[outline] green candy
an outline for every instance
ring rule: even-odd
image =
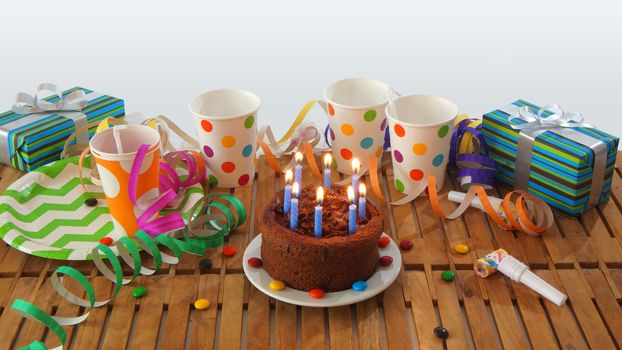
[[[138,286],[140,287],[136,287],[132,292],[133,297],[137,298],[141,298],[146,294],[148,290],[147,288],[143,286]]]
[[[443,271],[441,275],[442,279],[446,281],[452,281],[454,280],[456,276],[455,272],[454,272],[450,270],[445,270],[447,271]]]

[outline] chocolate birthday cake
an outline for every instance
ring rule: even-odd
[[[261,257],[265,268],[272,278],[282,281],[291,288],[308,291],[317,287],[327,292],[339,291],[351,288],[353,282],[368,279],[375,271],[379,256],[377,242],[383,231],[383,222],[378,209],[368,201],[365,218],[357,218],[357,230],[350,235],[348,228],[348,202],[346,188],[334,186],[325,192],[322,208],[322,237],[314,237],[315,189],[310,186],[303,189],[299,196],[298,227],[295,231],[289,228],[290,214],[283,211],[283,190],[279,191],[266,207],[261,221],[262,231]]]

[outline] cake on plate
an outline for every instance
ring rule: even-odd
[[[283,190],[279,191],[265,208],[261,222],[262,236],[261,255],[263,266],[273,279],[283,281],[288,287],[306,291],[316,288],[329,292],[339,291],[351,288],[353,283],[360,280],[366,281],[375,272],[379,259],[378,240],[383,232],[383,221],[378,209],[368,201],[365,218],[357,218],[357,230],[349,235],[348,222],[348,210],[349,204],[345,187],[333,185],[324,195],[322,218],[322,237],[314,237],[314,212],[316,204],[314,187],[308,186],[302,190],[299,197],[298,214],[298,227],[295,231],[289,228],[289,214],[283,212]]]

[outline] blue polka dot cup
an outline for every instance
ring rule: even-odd
[[[399,192],[410,194],[422,180],[427,182],[427,177],[431,174],[436,177],[439,188],[443,188],[454,122],[458,114],[458,107],[452,102],[441,97],[420,95],[411,95],[398,98],[386,106],[386,111],[389,127],[393,165],[394,186]]]
[[[378,158],[382,155],[385,130],[387,124],[385,116],[385,107],[388,101],[389,88],[387,84],[375,80],[359,78],[339,80],[333,83],[324,90],[324,97],[326,102],[322,104],[328,116],[329,124],[329,142],[332,147],[333,155],[338,171],[347,175],[352,175],[352,159],[359,158],[362,167],[361,174],[369,168],[369,158],[374,157]]]
[[[236,89],[222,89],[202,93],[193,100],[189,107],[195,118],[195,126],[202,155],[206,162],[207,170],[206,176],[210,185],[225,188],[241,187],[251,184],[255,174],[255,170],[257,135],[257,114],[261,103],[259,97],[248,91]]]

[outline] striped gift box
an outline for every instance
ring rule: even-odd
[[[66,140],[75,130],[74,121],[59,114],[46,115],[31,123],[24,123],[19,121],[30,114],[18,114],[11,111],[0,114],[0,129],[4,130],[2,137],[7,137],[8,153],[9,165],[24,171],[29,171],[59,159],[63,147]],[[125,115],[124,100],[101,94],[94,91],[79,87],[74,87],[63,92],[63,97],[77,90],[83,90],[86,95],[87,105],[81,112],[87,116],[88,123],[99,121],[108,117],[123,118]],[[56,102],[59,97],[49,97],[46,101]],[[89,129],[89,136],[94,135],[96,127]]]
[[[546,131],[534,140],[528,187],[528,191],[542,199],[561,212],[568,215],[577,216],[589,208],[588,200],[590,195],[594,161],[594,151],[588,147],[570,138],[557,134],[553,131]],[[483,132],[484,138],[490,148],[490,155],[499,165],[496,177],[498,181],[514,189],[517,147],[519,136],[519,130],[512,128],[512,124],[521,124],[526,123],[519,119],[508,120],[511,111],[526,106],[536,114],[541,108],[524,100],[518,100],[508,107],[496,110],[483,116]],[[572,128],[579,132],[601,141],[607,148],[606,166],[604,179],[598,200],[598,205],[609,199],[619,139],[596,129],[588,128]],[[543,116],[549,116],[552,112],[544,111]]]

